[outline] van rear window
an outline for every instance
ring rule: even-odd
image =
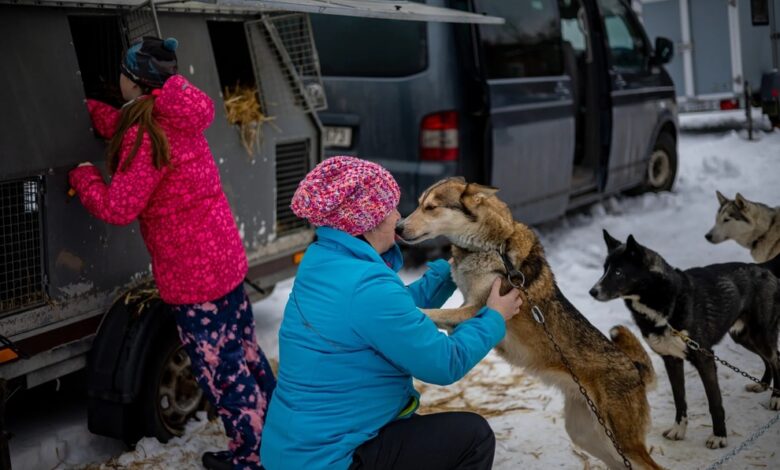
[[[425,70],[427,66],[427,28],[425,22],[409,21],[397,21],[312,14],[310,16],[321,67],[322,74],[326,76],[395,77],[411,75]]]

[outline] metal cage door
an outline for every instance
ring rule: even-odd
[[[328,107],[321,75],[319,60],[314,42],[310,20],[308,13],[279,13],[281,14],[263,15],[262,19],[256,22],[249,22],[254,24],[261,23],[269,41],[275,51],[284,71],[285,80],[295,96],[295,104],[308,112],[321,111]]]
[[[135,41],[146,36],[153,36],[162,38],[156,8],[153,0],[149,0],[129,10],[122,16],[123,38],[125,42],[125,49]]]

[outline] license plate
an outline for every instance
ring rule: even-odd
[[[348,127],[337,127],[325,126],[324,131],[324,146],[327,148],[350,148],[352,145],[352,128]]]

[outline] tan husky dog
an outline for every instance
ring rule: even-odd
[[[419,198],[419,207],[397,226],[397,233],[405,242],[414,243],[440,236],[447,237],[453,245],[453,279],[463,294],[465,302],[461,308],[424,310],[441,328],[451,328],[473,316],[486,302],[493,281],[498,274],[504,276],[503,291],[508,291],[507,270],[517,270],[512,283],[523,284],[524,302],[521,312],[508,322],[506,336],[496,349],[507,360],[562,390],[565,397],[564,413],[566,430],[573,442],[614,469],[626,467],[583,397],[541,324],[534,320],[531,308],[538,305],[547,328],[606,422],[633,468],[661,469],[646,451],[645,438],[651,424],[646,389],[656,379],[650,359],[635,336],[622,326],[612,328],[610,341],[593,326],[561,293],[545,257],[543,247],[532,230],[513,219],[508,206],[495,196],[497,189],[466,182],[456,177],[435,183]]]
[[[731,239],[735,241],[740,245],[750,250],[752,258],[758,263],[766,262],[780,255],[780,208],[772,208],[766,205],[745,199],[741,194],[737,193],[734,200],[730,200],[718,191],[716,193],[719,203],[715,226],[704,236],[709,242],[716,244]]]

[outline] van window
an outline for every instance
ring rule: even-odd
[[[579,0],[559,0],[559,8],[561,20],[562,35],[563,41],[567,41],[575,52],[582,53],[587,51],[588,43],[588,29],[586,15],[585,11]]]
[[[647,63],[648,55],[646,43],[638,26],[630,17],[625,5],[618,0],[599,0],[599,2],[604,19],[611,59],[613,67],[619,72],[641,72]]]
[[[560,22],[558,16],[557,0],[533,0],[519,1],[491,0],[479,0],[475,2],[477,12],[506,18],[506,23],[502,25],[480,25],[480,32],[486,65],[488,78],[512,78],[562,75],[563,71]]]
[[[406,76],[421,72],[427,68],[427,27],[424,22],[412,21],[390,21],[379,19],[360,18],[313,14],[310,17],[321,68],[321,73],[326,76],[393,77]]]

